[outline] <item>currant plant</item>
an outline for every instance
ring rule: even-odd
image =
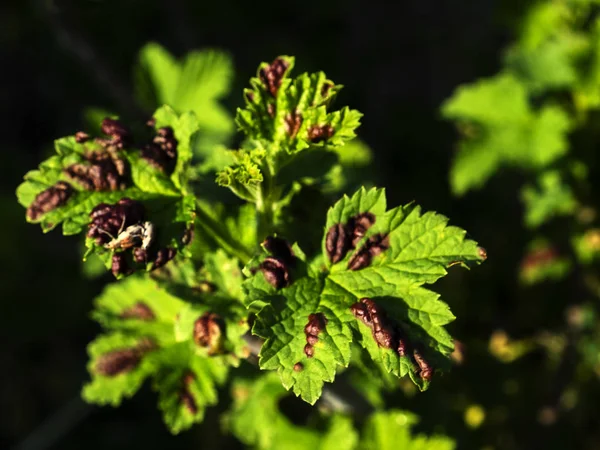
[[[241,441],[259,448],[392,448],[401,443],[408,448],[454,448],[451,439],[410,435],[416,416],[397,410],[385,411],[376,392],[362,393],[378,412],[368,418],[361,437],[347,411],[338,409],[324,415],[325,428],[295,426],[281,413],[278,402],[289,390],[313,406],[339,372],[354,371],[354,380],[377,374],[371,384],[379,391],[405,376],[421,390],[427,389],[440,371],[449,370],[453,339],[443,326],[455,319],[449,307],[428,286],[447,274],[449,266],[471,267],[485,260],[487,252],[440,214],[422,211],[415,203],[388,208],[384,189],[360,187],[350,196],[341,193],[356,186],[360,170],[370,159],[369,149],[355,138],[362,114],[347,107],[332,108],[340,88],[321,72],[291,76],[295,58],[284,55],[261,65],[244,94],[245,106],[237,110],[235,122],[244,135],[238,150],[224,150],[230,138],[227,117],[217,100],[228,90],[228,60],[215,53],[194,53],[179,63],[155,43],[142,51],[138,70],[141,97],[147,106],[162,103],[145,124],[104,117],[96,134],[81,131],[55,142],[55,154],[28,173],[16,193],[26,211],[27,221],[40,224],[44,233],[61,226],[64,235],[85,234],[86,258],[98,257],[118,281],[109,285],[95,301],[92,316],[105,330],[89,346],[91,381],[82,388],[85,401],[117,406],[150,379],[167,427],[175,434],[202,420],[207,407],[217,403],[219,389],[231,380],[233,403],[224,423]]]

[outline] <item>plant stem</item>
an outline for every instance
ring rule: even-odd
[[[247,249],[234,239],[224,228],[222,224],[212,217],[212,216],[206,209],[205,205],[198,201],[196,203],[196,216],[197,222],[207,234],[211,236],[221,247],[227,254],[240,260],[243,266],[250,260],[251,256]]]

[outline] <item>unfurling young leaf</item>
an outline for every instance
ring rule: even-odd
[[[257,203],[259,210],[265,201],[277,202],[294,181],[322,180],[334,165],[338,158],[335,150],[354,138],[356,129],[360,123],[361,114],[346,107],[336,111],[330,111],[330,103],[342,86],[338,85],[327,79],[324,73],[303,74],[293,79],[288,76],[295,62],[292,57],[280,56],[271,63],[262,63],[256,77],[251,79],[251,88],[245,90],[245,108],[238,109],[236,122],[249,141],[246,147],[233,154],[236,163],[220,172],[217,178],[217,184],[228,187],[242,199]]]
[[[255,273],[245,284],[248,291],[247,303],[258,312],[253,332],[266,339],[259,356],[261,368],[277,370],[284,386],[312,404],[319,398],[324,381],[332,382],[338,366],[349,366],[351,353],[350,344],[354,335],[375,361],[379,361],[390,372],[401,377],[407,375],[422,389],[426,389],[435,370],[441,367],[453,348],[452,339],[443,326],[455,319],[447,305],[433,292],[423,287],[445,275],[447,267],[456,264],[467,266],[485,260],[485,251],[473,241],[465,239],[465,231],[448,225],[446,217],[433,213],[421,214],[420,208],[412,204],[387,211],[384,191],[380,189],[365,190],[361,189],[352,198],[344,197],[329,210],[323,241],[323,256],[308,267],[298,253],[290,262],[273,252],[250,263],[246,274]]]

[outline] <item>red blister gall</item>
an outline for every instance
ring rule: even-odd
[[[413,352],[413,357],[419,368],[419,376],[423,379],[427,381],[431,379],[433,374],[433,370],[429,363],[425,360],[420,352],[416,348]]]
[[[265,86],[272,97],[276,97],[284,75],[290,64],[282,58],[276,58],[271,64],[259,70],[259,78]]]
[[[314,355],[314,349],[313,345],[309,344],[306,344],[304,348],[304,352],[305,354],[308,358],[312,358]]]
[[[134,349],[120,349],[101,355],[97,360],[94,368],[95,372],[103,376],[112,377],[134,370],[138,365],[141,359],[140,353]]]
[[[277,289],[280,289],[289,285],[291,277],[287,265],[282,261],[274,257],[267,257],[259,266],[267,282]]]
[[[128,308],[124,309],[120,316],[123,319],[136,319],[146,321],[153,321],[156,317],[154,313],[150,307],[145,303],[141,301],[135,302],[135,304]]]
[[[59,180],[56,184],[37,194],[31,205],[27,208],[26,215],[31,220],[37,220],[43,215],[65,204],[74,192],[72,188],[68,183]]]
[[[190,413],[194,415],[198,414],[198,410],[196,402],[191,392],[191,384],[195,381],[195,377],[192,372],[187,372],[182,378],[182,386],[179,393],[179,397],[181,402],[188,411]]]
[[[326,249],[327,255],[330,261],[335,264],[342,260],[350,249],[350,242],[346,227],[342,224],[336,224],[329,229],[326,235]]]

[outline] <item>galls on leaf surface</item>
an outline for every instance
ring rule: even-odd
[[[417,372],[422,379],[429,381],[433,374],[433,369],[423,356],[417,345],[412,344],[409,340],[399,324],[394,322],[388,318],[384,309],[371,299],[363,297],[360,301],[353,304],[350,309],[355,317],[371,329],[373,338],[379,347],[391,349],[397,353],[399,357],[410,356],[418,368]]]

